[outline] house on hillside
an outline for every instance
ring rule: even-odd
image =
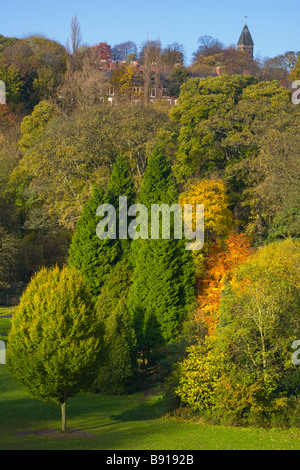
[[[111,59],[102,59],[100,62],[100,69],[105,71],[109,81],[108,100],[111,104],[120,98],[125,98],[136,104],[140,104],[143,102],[149,102],[153,104],[157,101],[164,100],[171,105],[175,105],[178,99],[170,94],[168,78],[174,69],[182,64],[178,63],[171,66],[166,66],[157,55],[158,60],[153,62],[144,60],[141,64],[139,60],[132,60],[129,62],[123,61],[117,62]],[[254,42],[246,23],[239,38],[237,46],[237,51],[247,52],[253,61],[254,55]],[[224,71],[222,66],[217,66],[213,72],[210,72],[209,76],[221,76]],[[250,73],[245,64],[244,73]],[[233,58],[229,57],[228,60],[232,62]],[[229,48],[227,54],[231,52]]]

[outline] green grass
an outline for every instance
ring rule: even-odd
[[[2,340],[6,341],[11,325],[11,318],[4,318],[5,316],[10,315],[13,313],[14,308],[12,307],[0,307],[0,340]]]
[[[42,403],[33,399],[19,387],[7,372],[6,367],[2,365],[0,369],[0,450],[53,450],[57,449],[68,450],[262,450],[300,450],[300,430],[286,430],[247,428],[233,428],[222,426],[211,426],[164,417],[165,404],[160,394],[151,395],[140,392],[131,396],[111,397],[88,394],[82,394],[69,400],[67,406],[67,426],[70,431],[66,436],[60,432],[60,407],[54,404]]]
[[[14,308],[12,307],[0,307],[0,340],[5,341],[7,340],[7,336],[9,332],[11,325],[11,318],[4,318],[5,316],[10,315],[13,313]]]

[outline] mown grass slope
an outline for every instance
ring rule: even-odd
[[[112,397],[88,394],[81,394],[67,402],[67,426],[69,431],[66,435],[60,432],[60,408],[54,404],[42,403],[33,399],[19,387],[8,373],[3,364],[0,368],[0,450],[53,450],[57,449],[68,450],[261,450],[300,450],[300,430],[286,430],[247,428],[237,428],[221,426],[212,426],[171,418],[165,415],[166,407],[161,393],[157,389],[155,394],[140,392],[130,396]]]

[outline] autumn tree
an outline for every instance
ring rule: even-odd
[[[45,101],[41,101],[34,109],[31,115],[24,117],[21,124],[21,137],[18,142],[20,150],[24,152],[32,146],[42,134],[46,127],[49,122],[53,119],[58,116],[59,112],[55,106],[49,102]]]
[[[6,37],[2,35],[0,35],[0,53],[2,53],[5,48],[9,45],[10,45],[16,41],[17,41],[17,38],[13,37]]]
[[[185,357],[175,365],[172,377],[172,383],[174,388],[173,393],[175,397],[179,398],[181,403],[189,407],[194,411],[204,411],[213,410],[216,403],[215,396],[215,392],[218,386],[222,376],[226,370],[227,366],[226,361],[226,355],[221,351],[215,351],[214,337],[208,337],[204,340],[201,340],[187,348]]]
[[[195,265],[195,270],[197,278],[197,305],[195,319],[202,324],[212,332],[217,324],[217,313],[222,291],[226,280],[226,276],[230,274],[230,269],[240,260],[244,259],[249,248],[249,240],[242,234],[238,235],[233,231],[236,224],[232,211],[230,209],[231,203],[227,193],[227,188],[223,181],[219,180],[200,180],[199,182],[190,184],[186,191],[180,194],[179,201],[182,207],[186,204],[191,204],[194,206],[200,204],[204,204],[204,245],[201,251],[197,251],[192,254]]]
[[[122,97],[126,97],[130,99],[140,99],[141,95],[141,91],[135,91],[136,88],[140,90],[143,84],[142,73],[138,71],[136,67],[129,65],[122,64],[116,69],[113,72],[110,82],[118,91]]]
[[[72,17],[71,24],[71,42],[72,54],[76,54],[80,46],[82,39],[81,29],[76,15]]]
[[[0,108],[0,131],[3,131],[8,129],[15,124],[16,120],[16,116],[10,109],[8,105],[4,104],[2,104]]]
[[[230,209],[230,201],[227,192],[226,184],[221,180],[215,180],[203,179],[189,184],[186,190],[179,197],[179,203],[183,206],[186,204],[191,204],[194,206],[197,204],[204,204],[205,228],[205,238],[207,242],[226,238],[234,226],[234,220],[233,215]]]
[[[184,61],[184,49],[183,45],[177,43],[173,43],[171,44],[166,46],[163,50],[161,56],[162,63],[170,67],[174,67],[176,65],[183,65]]]
[[[47,98],[53,94],[57,86],[61,84],[66,71],[67,61],[67,53],[65,48],[56,41],[51,40],[41,35],[31,35],[29,36],[9,43],[4,49],[1,55],[1,65],[5,67],[10,74],[14,71],[14,74],[18,74],[22,81],[22,96],[18,100],[18,109],[23,111],[30,112],[35,105],[42,99]]]
[[[28,44],[32,52],[35,63],[39,66],[51,67],[54,73],[59,74],[63,74],[66,69],[66,50],[61,44],[42,35],[31,35],[24,39],[25,43]]]
[[[177,106],[171,110],[172,117],[181,124],[178,139],[178,145],[174,170],[178,181],[185,182],[189,177],[204,178],[208,175],[212,178],[216,175],[226,181],[227,188],[235,218],[241,222],[240,228],[244,231],[249,229],[248,233],[261,232],[261,228],[269,225],[260,208],[261,203],[259,198],[255,203],[252,190],[258,180],[253,179],[253,171],[258,168],[257,159],[267,135],[274,125],[282,130],[288,127],[292,129],[292,120],[296,124],[299,119],[297,106],[293,106],[291,102],[291,92],[276,82],[258,82],[255,77],[235,75],[231,77],[223,77],[209,78],[204,80],[192,79],[183,84]],[[250,204],[255,204],[256,210],[256,221],[254,211],[252,217]],[[292,117],[288,119],[290,113]]]
[[[299,382],[296,369],[292,362],[291,344],[299,335],[299,290],[300,286],[299,269],[299,260],[300,252],[299,241],[288,239],[284,241],[272,243],[255,252],[236,268],[223,294],[220,306],[220,319],[221,325],[219,331],[220,340],[231,356],[231,360],[237,367],[238,374],[242,380],[247,378],[249,383],[256,380],[260,382],[265,391],[270,398],[278,397],[283,389],[281,382],[285,381],[288,389],[288,384],[292,384],[291,375]]]
[[[290,72],[290,77],[289,75],[290,80],[295,80],[300,79],[300,52],[298,52],[297,55],[297,59],[293,65],[293,66]]]
[[[104,71],[100,70],[98,66],[96,66],[90,54],[85,54],[81,61],[81,67],[77,66],[74,70],[69,67],[65,75],[63,83],[57,88],[55,96],[56,102],[63,112],[68,114],[77,110],[86,110],[94,106],[104,103],[107,95],[108,81]]]
[[[251,242],[249,238],[243,234],[239,234],[232,232],[223,242],[218,241],[211,246],[208,257],[205,264],[205,274],[204,278],[200,279],[198,285],[198,291],[197,306],[195,320],[205,326],[209,334],[215,333],[218,326],[219,318],[219,310],[222,294],[225,288],[226,284],[230,279],[234,270],[238,264],[244,261],[251,253]]]
[[[234,266],[224,288],[219,306],[219,316],[218,327],[214,334],[207,337],[187,349],[187,354],[175,369],[172,379],[175,393],[183,403],[195,410],[201,411],[209,409],[211,415],[220,422],[225,419],[230,422],[244,424],[254,420],[260,424],[272,423],[271,419],[280,417],[286,424],[288,416],[292,417],[296,410],[299,385],[299,374],[296,367],[292,362],[293,342],[299,335],[298,315],[299,307],[299,242],[290,239],[282,242],[272,243],[251,254],[236,265],[233,257],[228,265]],[[217,269],[212,266],[215,274]],[[222,257],[221,263],[226,259]]]
[[[294,69],[295,65],[297,61],[297,53],[292,51],[288,51],[285,53],[277,56],[273,58],[267,58],[263,61],[261,66],[262,70],[261,74],[264,80],[288,80],[290,75]]]
[[[235,48],[237,47],[229,47],[223,51],[223,52],[216,56],[216,66],[221,68],[221,72],[230,76],[237,74],[246,74],[254,76],[259,76],[260,68],[258,62],[252,59],[246,51],[240,51]]]
[[[107,183],[117,157],[121,154],[128,159],[134,179],[138,181],[144,173],[147,166],[148,157],[161,132],[170,125],[168,116],[166,112],[144,107],[132,106],[112,107],[107,104],[102,106],[88,109],[66,116],[61,115],[47,124],[46,128],[41,136],[19,162],[10,178],[10,190],[21,206],[26,208],[27,220],[35,213],[39,220],[39,226],[50,228],[57,231],[62,227],[73,230],[84,204],[90,199],[92,188],[95,184]],[[36,223],[33,219],[31,227]]]
[[[112,59],[113,58],[113,54],[111,45],[110,45],[105,42],[101,42],[94,46],[93,45],[93,50],[96,52],[97,58],[99,62],[103,61],[107,61],[106,62]]]
[[[207,56],[211,56],[220,53],[224,49],[224,45],[217,39],[214,38],[210,36],[201,36],[198,40],[199,48],[194,52],[193,57],[193,61],[199,60],[199,57]]]
[[[160,87],[161,71],[161,54],[162,50],[160,41],[158,40],[156,41],[147,41],[143,43],[140,53],[140,61],[143,66],[143,74],[144,96],[144,102],[149,103],[152,87],[156,90]],[[155,70],[153,73],[152,69],[152,64],[154,64]]]
[[[11,111],[20,111],[25,105],[25,100],[28,96],[26,89],[26,83],[19,70],[16,66],[12,65],[8,66],[0,65],[0,80],[4,82],[6,87],[6,102],[9,107]],[[1,104],[1,109],[3,106]]]
[[[258,63],[250,57],[247,52],[237,50],[235,46],[231,46],[211,55],[204,54],[200,54],[190,67],[191,73],[195,76],[208,77],[214,74],[217,74],[217,69],[219,74],[231,76],[237,74],[246,74],[256,76],[260,76],[260,68]]]
[[[227,192],[227,188],[223,181],[219,180],[208,180],[204,179],[190,184],[184,192],[179,195],[179,203],[183,208],[185,204],[192,204],[194,208],[198,204],[204,204],[204,246],[200,251],[196,251],[192,253],[195,265],[195,271],[198,278],[202,278],[205,267],[205,261],[212,244],[218,240],[223,241],[227,238],[235,225],[235,221],[230,206],[230,201]],[[193,226],[193,230],[196,230],[195,221],[195,213],[194,211]]]

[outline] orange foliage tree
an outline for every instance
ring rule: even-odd
[[[246,259],[250,252],[251,241],[246,235],[235,233],[236,222],[230,209],[230,202],[224,182],[220,180],[210,180],[204,179],[189,186],[187,191],[180,195],[179,202],[182,206],[186,204],[204,204],[205,241],[203,249],[199,252],[193,252],[197,282],[197,303],[195,320],[205,325],[210,335],[215,332],[218,322],[218,313],[222,292],[236,265]]]
[[[246,259],[251,253],[251,239],[241,232],[240,234],[232,232],[224,242],[217,241],[211,248],[209,256],[206,263],[206,274],[204,278],[198,282],[198,293],[196,315],[196,320],[204,324],[207,328],[209,334],[213,334],[216,330],[218,323],[218,312],[221,300],[222,292],[225,286],[226,281],[232,278],[232,274],[235,267]]]
[[[102,42],[94,46],[93,47],[94,52],[95,51],[97,55],[99,60],[103,60],[108,61],[112,59],[113,58],[113,54],[111,46],[105,42]]]

